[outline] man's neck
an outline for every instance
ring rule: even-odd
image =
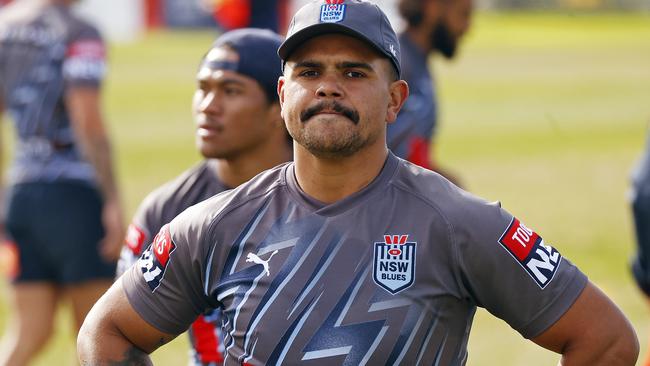
[[[385,162],[388,152],[386,145],[379,145],[374,148],[357,153],[351,157],[336,159],[325,159],[314,156],[297,143],[294,149],[295,169],[296,178],[301,188],[306,194],[319,201],[328,204],[341,200],[361,190],[373,181],[379,174]]]
[[[253,154],[243,154],[235,158],[223,159],[215,159],[216,173],[222,183],[229,187],[234,188],[249,180],[259,173],[283,163],[291,160],[292,156],[291,147],[287,146],[282,149],[275,148],[269,149]]]

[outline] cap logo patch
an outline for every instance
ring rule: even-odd
[[[333,23],[340,22],[344,19],[345,15],[346,6],[343,0],[327,0],[327,3],[322,5],[320,11],[320,23]]]

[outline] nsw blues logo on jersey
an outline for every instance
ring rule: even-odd
[[[143,277],[153,292],[159,287],[163,277],[171,255],[176,248],[175,244],[172,242],[168,224],[161,228],[160,232],[156,236],[153,242],[148,249],[144,251],[138,262],[138,263],[143,274]]]
[[[510,224],[498,241],[517,261],[536,283],[543,290],[552,280],[561,262],[562,257],[558,251],[554,248],[545,244],[542,238],[532,230],[528,228],[516,218],[513,218]]]
[[[415,275],[416,251],[416,242],[408,242],[408,235],[384,235],[384,242],[375,242],[374,247],[373,272],[373,280],[381,287],[392,294],[396,294],[401,291],[409,287],[413,284]]]
[[[332,23],[339,22],[343,20],[345,16],[346,5],[343,4],[344,0],[326,0],[326,4],[322,4],[320,12],[320,22],[327,23]]]

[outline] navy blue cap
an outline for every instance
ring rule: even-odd
[[[276,52],[283,39],[280,35],[269,30],[250,28],[241,28],[224,33],[214,41],[211,49],[227,46],[233,49],[238,55],[238,61],[216,60],[211,60],[204,58],[200,67],[207,67],[214,69],[230,70],[244,75],[256,80],[265,92],[269,101],[277,101],[277,83],[282,71],[282,63]]]
[[[314,37],[331,33],[342,33],[359,39],[367,43],[391,61],[396,70],[398,75],[401,75],[400,56],[400,49],[397,36],[384,12],[376,4],[362,0],[317,0],[309,3],[302,7],[293,17],[285,40],[278,50],[278,54],[285,62],[299,45]]]

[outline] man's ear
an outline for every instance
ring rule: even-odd
[[[399,112],[403,106],[409,94],[409,87],[406,81],[402,80],[398,80],[391,83],[389,91],[389,103],[386,116],[386,122],[391,123],[395,121]]]
[[[280,76],[278,80],[277,86],[277,90],[280,106],[281,109],[284,104],[284,88],[285,78],[284,76]]]

